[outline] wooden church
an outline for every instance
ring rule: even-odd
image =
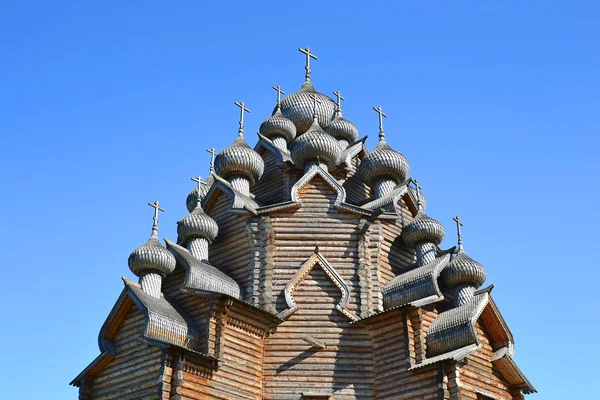
[[[492,286],[481,288],[487,276],[484,267],[464,253],[458,216],[458,245],[449,249],[438,248],[446,232],[442,224],[426,214],[426,204],[417,181],[409,178],[409,163],[403,154],[386,144],[381,107],[375,109],[379,115],[379,144],[369,152],[356,127],[342,116],[340,92],[334,93],[338,101],[316,91],[310,80],[310,61],[317,58],[306,48],[305,82],[299,91],[284,97],[278,86],[276,110],[260,125],[258,143],[250,148],[244,136],[245,103],[235,103],[241,108],[238,138],[214,157],[208,179],[195,178],[197,186],[186,199],[189,212],[177,223],[177,240],[158,239],[159,202],[154,202],[154,223],[150,239],[132,252],[127,263],[139,282],[123,278],[124,288],[98,334],[100,353],[70,384],[79,387],[79,399],[272,399],[276,400],[433,399],[521,399],[535,390],[513,359],[514,339],[491,294]]]

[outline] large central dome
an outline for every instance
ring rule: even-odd
[[[329,97],[316,91],[310,81],[306,81],[298,92],[292,93],[281,100],[281,111],[284,116],[295,124],[298,135],[305,133],[311,127],[313,120],[313,95],[317,97],[316,113],[319,124],[322,128],[333,119],[336,107],[336,103]]]

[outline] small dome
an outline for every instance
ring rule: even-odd
[[[307,81],[302,86],[300,90],[283,98],[281,102],[281,111],[284,117],[292,121],[296,127],[297,135],[300,135],[308,131],[312,124],[313,120],[313,100],[311,96],[316,96],[317,100],[316,112],[318,121],[320,126],[324,126],[332,120],[336,107],[336,103],[329,97],[316,91],[311,83]]]
[[[198,202],[198,189],[196,186],[188,195],[186,199],[186,205],[187,209],[190,213],[195,209]],[[201,185],[200,194],[200,202],[205,197],[211,187],[208,185]]]
[[[266,119],[261,125],[259,129],[259,132],[266,137],[271,138],[275,136],[281,136],[285,138],[288,144],[296,137],[296,127],[292,121],[284,117],[279,106],[278,106],[272,116]]]
[[[484,268],[481,264],[474,260],[461,250],[458,255],[454,258],[442,272],[441,276],[443,280],[448,286],[453,287],[461,285],[469,285],[478,288],[483,284],[486,278],[486,272]]]
[[[429,217],[421,209],[415,217],[401,232],[401,236],[406,245],[414,249],[419,242],[431,242],[439,245],[443,239],[445,234],[445,230],[442,224],[438,221]]]
[[[338,140],[344,140],[350,144],[354,143],[358,137],[358,130],[354,124],[344,119],[341,112],[338,112],[333,120],[328,123],[324,128],[324,131],[332,136]]]
[[[136,276],[140,276],[142,272],[149,271],[156,272],[162,275],[163,277],[168,275],[174,271],[177,262],[171,252],[161,245],[160,241],[153,235],[144,245],[137,248],[131,253],[128,259],[128,264],[130,269]]]
[[[398,183],[404,182],[409,174],[409,165],[407,160],[402,153],[392,149],[384,140],[380,141],[373,151],[366,156],[362,161],[359,167],[359,173],[363,181],[369,185],[375,184],[378,180],[385,179],[390,179]]]
[[[206,214],[198,204],[191,213],[183,217],[177,224],[177,233],[180,238],[185,241],[196,238],[204,238],[211,242],[215,239],[218,234],[218,226],[214,219]]]
[[[232,145],[226,148],[217,155],[215,159],[215,168],[217,175],[226,179],[230,176],[235,175],[242,175],[249,179],[250,183],[253,184],[262,176],[264,169],[264,162],[261,156],[248,145],[242,136],[239,136]]]
[[[323,131],[315,119],[312,125],[308,131],[294,140],[291,144],[290,148],[292,160],[297,166],[302,167],[310,161],[319,161],[326,164],[329,168],[338,164],[341,153],[341,148],[338,144],[335,138]]]

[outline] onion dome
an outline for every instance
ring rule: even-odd
[[[347,120],[343,118],[341,111],[337,111],[334,119],[329,122],[324,128],[324,131],[332,136],[338,140],[343,140],[351,144],[355,142],[358,136],[358,130],[354,124]]]
[[[383,117],[388,117],[383,112],[380,106],[379,108],[372,107],[379,115],[379,142],[375,149],[364,158],[359,167],[359,173],[362,180],[369,185],[373,185],[380,180],[392,180],[398,184],[405,181],[409,173],[409,165],[407,160],[403,154],[391,148],[386,142],[383,127]]]
[[[445,234],[445,230],[442,224],[438,221],[429,217],[426,213],[420,210],[412,221],[404,227],[401,233],[401,236],[406,245],[412,248],[416,247],[417,244],[421,242],[430,242],[439,245],[443,239]]]
[[[150,239],[143,245],[135,249],[130,255],[128,259],[128,264],[130,269],[136,276],[140,276],[144,272],[154,272],[159,274],[164,277],[168,275],[174,271],[176,265],[176,261],[172,253],[162,246],[158,238],[158,211],[165,211],[158,206],[158,201],[154,203],[149,203],[149,205],[155,208],[154,222]]]
[[[240,134],[233,144],[223,150],[216,156],[215,163],[216,174],[226,179],[231,176],[236,175],[240,175],[246,177],[252,185],[262,176],[264,169],[264,162],[261,156],[248,145],[241,134]]]
[[[338,164],[342,150],[335,138],[323,131],[318,122],[315,116],[313,122],[308,131],[294,140],[291,144],[290,148],[292,160],[297,166],[304,167],[308,162],[315,161],[326,164],[329,168]]]
[[[136,276],[140,276],[142,272],[149,271],[156,272],[163,276],[166,276],[173,272],[176,264],[174,256],[164,247],[161,244],[157,237],[151,237],[144,245],[137,248],[131,253],[128,259],[128,264],[130,269]]]
[[[454,258],[442,272],[441,276],[443,280],[448,286],[453,287],[464,285],[473,286],[476,288],[480,287],[484,282],[486,278],[486,272],[484,268],[481,264],[474,260],[461,250],[458,255]]]
[[[362,180],[369,185],[375,184],[378,180],[385,179],[390,179],[398,183],[405,181],[409,173],[409,165],[407,160],[403,154],[391,148],[383,138],[378,144],[373,151],[366,156],[362,161],[359,167],[359,173]]]
[[[318,103],[316,109],[317,121],[320,126],[326,126],[332,119],[336,109],[336,103],[329,97],[316,91],[310,81],[306,81],[298,92],[292,93],[281,100],[281,112],[284,117],[292,121],[296,127],[297,136],[303,134],[309,130],[313,122],[313,103],[312,96],[316,96]]]
[[[292,121],[284,117],[279,106],[278,106],[272,116],[268,118],[260,125],[259,132],[264,136],[270,138],[277,136],[284,137],[289,144],[296,136],[296,127]]]
[[[218,226],[214,219],[207,215],[203,210],[200,205],[197,205],[195,209],[189,214],[183,217],[177,224],[177,233],[180,238],[185,241],[196,238],[203,238],[211,242],[215,239],[218,234]]]

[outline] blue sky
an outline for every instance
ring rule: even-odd
[[[122,288],[121,275],[134,278],[127,266],[127,255],[148,238],[153,218],[147,202],[159,199],[168,212],[160,216],[161,236],[175,238],[175,222],[186,214],[185,197],[194,186],[189,177],[207,174],[209,157],[204,148],[224,148],[236,138],[238,111],[232,101],[245,101],[252,112],[246,116],[247,140],[256,143],[255,132],[274,106],[275,93],[270,86],[280,85],[288,94],[298,89],[304,80],[303,57],[296,48],[310,46],[320,58],[312,64],[314,86],[323,93],[342,91],[344,116],[355,123],[372,149],[377,139],[377,115],[371,108],[380,105],[390,117],[384,122],[389,143],[408,157],[412,175],[420,180],[427,199],[429,214],[446,225],[445,247],[455,244],[453,217],[458,213],[464,221],[465,250],[486,267],[494,296],[516,338],[516,360],[541,393],[530,397],[547,399],[588,398],[595,391],[598,329],[596,286],[599,278],[595,235],[600,213],[598,206],[600,106],[599,3],[594,1],[414,2],[377,2],[367,6],[342,2],[215,2],[208,6],[197,2],[33,2],[4,3],[0,15],[0,166],[3,186],[0,198],[3,287],[0,296],[4,329],[0,329],[4,359],[0,372],[10,383],[2,388],[5,398],[23,398],[23,386],[29,399],[75,399],[78,392],[67,383],[98,354],[97,333]]]

